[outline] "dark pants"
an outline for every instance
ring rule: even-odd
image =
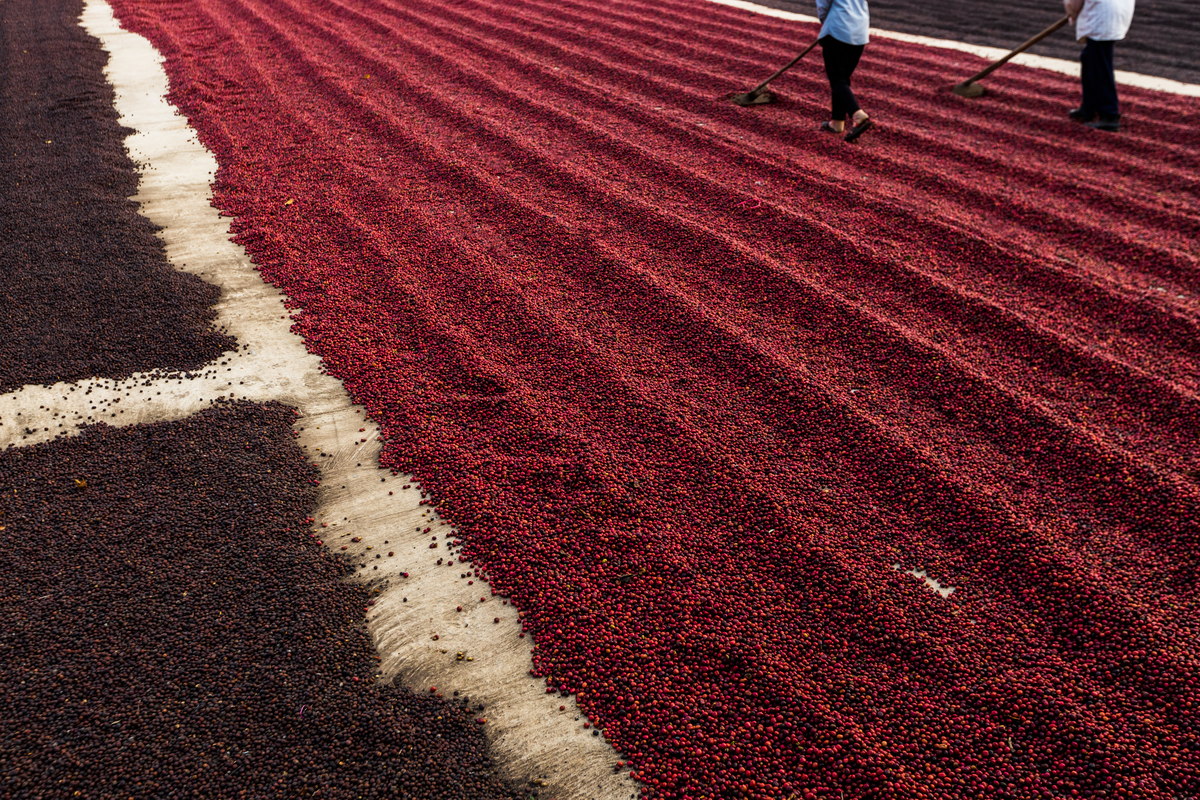
[[[851,45],[840,41],[829,35],[820,40],[824,61],[825,69],[830,85],[832,100],[831,120],[840,121],[861,109],[851,88],[851,77],[858,64],[864,49],[865,45]]]
[[[1097,114],[1108,117],[1119,116],[1118,97],[1114,74],[1114,41],[1099,41],[1088,39],[1081,53],[1082,110],[1087,114]]]

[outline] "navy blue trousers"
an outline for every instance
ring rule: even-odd
[[[1086,113],[1114,117],[1119,115],[1118,95],[1115,81],[1113,55],[1115,42],[1088,39],[1080,55],[1081,69],[1082,95],[1081,109]]]

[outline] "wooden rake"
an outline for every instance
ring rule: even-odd
[[[748,106],[775,103],[778,98],[775,93],[767,89],[768,85],[774,80],[790,69],[796,64],[816,46],[819,40],[815,40],[786,64],[748,92],[736,93],[729,96],[730,100],[740,106]]]
[[[1049,27],[1042,31],[984,69],[966,80],[954,85],[949,89],[956,95],[967,98],[975,98],[985,94],[985,88],[977,83],[998,69],[1013,58],[1049,36],[1068,24],[1070,17],[1064,16]]]

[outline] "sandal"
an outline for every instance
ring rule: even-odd
[[[830,121],[825,121],[820,124],[819,130],[824,132],[829,133],[836,135],[840,135],[844,132],[838,130],[833,127]]]
[[[847,142],[853,142],[864,133],[875,126],[874,121],[868,117],[856,125],[845,135],[844,140]]]

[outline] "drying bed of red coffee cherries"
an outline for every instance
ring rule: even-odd
[[[76,380],[96,376],[115,378],[150,369],[193,370],[232,347],[232,340],[211,328],[218,288],[170,267],[153,227],[130,198],[137,193],[137,174],[123,146],[127,130],[119,126],[111,88],[103,73],[106,57],[99,45],[78,26],[82,0],[7,0],[0,4],[0,74],[0,306],[0,393],[26,384]]]
[[[316,474],[292,439],[290,407],[236,403],[209,410],[186,420],[114,429],[99,425],[75,437],[0,453],[0,660],[5,666],[0,688],[0,795],[10,798],[226,798],[263,797],[496,799],[519,796],[502,783],[488,757],[478,708],[376,682],[377,657],[362,618],[370,591],[345,580],[351,568],[311,539]]]
[[[187,0],[116,0],[120,20],[164,52],[174,100],[221,163],[215,198],[265,277],[285,291],[307,344],[384,427],[384,466],[413,473],[460,534],[462,553],[520,608],[547,691],[571,691],[653,798],[1176,798],[1200,792],[1197,565],[1200,404],[1200,115],[1190,99],[1127,89],[1124,133],[1091,132],[1063,117],[1079,89],[1070,77],[1012,67],[988,79],[989,95],[968,103],[944,88],[981,67],[978,58],[879,39],[868,47],[855,85],[880,127],[852,146],[818,131],[828,99],[816,59],[775,84],[781,104],[739,109],[723,95],[750,87],[815,31],[698,0]],[[914,572],[955,590],[943,597]]]

